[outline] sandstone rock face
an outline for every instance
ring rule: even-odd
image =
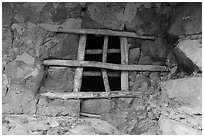
[[[201,107],[202,101],[202,97],[201,99],[202,93],[202,77],[197,77],[193,78],[188,78],[175,80],[171,80],[167,82],[163,88],[163,93],[168,95],[169,98],[174,98],[175,101],[178,101],[187,104],[192,107]]]
[[[163,116],[161,116],[159,122],[161,129],[160,127],[161,131],[162,129],[163,135],[199,135],[203,134],[199,131],[186,125],[176,121]]]
[[[88,8],[88,11],[90,15],[91,18],[100,24],[103,24],[106,28],[118,30],[122,30],[123,28],[122,24],[121,22],[117,20],[116,15],[117,14],[122,11],[123,7],[124,6],[119,6],[122,4],[118,4],[118,6],[113,6],[118,8],[114,9],[112,9],[111,6],[111,4],[105,3],[95,3],[91,4]]]
[[[202,77],[196,77],[192,78],[186,78],[174,80],[167,81],[163,83],[162,84],[162,104],[161,116],[159,120],[159,122],[160,128],[163,134],[174,134],[178,135],[191,134],[201,134],[202,126]]]
[[[60,99],[51,100],[41,97],[40,96],[37,106],[36,114],[46,116],[50,116],[54,117],[59,116],[74,116],[79,117],[80,107],[80,101],[78,100],[66,100],[64,101]]]
[[[3,24],[3,56],[3,78],[5,81],[3,84],[3,113],[13,114],[26,113],[31,113],[33,114],[37,112],[36,107],[39,99],[37,95],[40,91],[40,87],[45,86],[49,88],[56,87],[56,89],[63,89],[71,92],[73,83],[72,70],[62,69],[57,73],[50,73],[47,80],[42,61],[46,58],[54,58],[75,59],[78,45],[78,36],[76,35],[63,34],[55,35],[48,30],[54,30],[61,26],[65,28],[81,28],[81,7],[79,3],[67,5],[60,3],[4,3]],[[65,109],[61,109],[62,113],[68,113]],[[12,12],[16,12],[12,16]],[[67,80],[71,82],[66,83]]]
[[[102,114],[110,112],[112,108],[112,102],[111,100],[103,99],[95,99],[91,100],[84,100],[81,105],[81,112],[83,112],[95,114]]]
[[[140,48],[133,48],[129,50],[129,59],[128,57],[129,61],[128,60],[129,64],[138,64],[139,59],[141,54],[141,52]]]
[[[88,6],[88,11],[83,14],[82,24],[83,28],[101,28],[116,30],[122,30],[126,28],[129,31],[133,31],[141,35],[158,35],[164,33],[167,27],[167,22],[166,18],[170,17],[169,16],[169,12],[171,8],[167,6],[161,7],[161,3],[153,3],[155,4],[138,2],[118,3],[110,2],[112,3],[90,3]]]
[[[201,69],[202,69],[202,44],[201,39],[196,40],[186,39],[187,40],[180,41],[177,46],[178,48],[179,49],[185,54],[188,59],[189,59],[196,65]]]
[[[23,114],[21,113],[28,114],[35,114],[36,108],[37,99],[35,98],[34,93],[30,90],[26,90],[23,88],[17,85],[15,86],[10,86],[8,90],[2,98],[2,114]]]
[[[48,117],[36,115],[35,116],[29,115],[24,114],[24,115],[3,116],[2,125],[2,134],[5,135],[123,135],[123,133],[118,130],[108,122],[99,119],[93,118],[79,118],[67,116],[55,117]]]
[[[202,3],[196,2],[198,3],[188,3],[180,7],[178,7],[176,11],[174,17],[173,15],[173,20],[171,25],[168,31],[168,33],[175,35],[189,34],[193,34],[202,32]]]

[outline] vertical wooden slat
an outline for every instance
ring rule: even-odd
[[[107,62],[107,58],[108,44],[108,36],[104,36],[104,42],[103,49],[102,58],[102,62],[105,62],[103,63]],[[109,83],[106,69],[102,69],[102,76],[105,88],[106,93],[107,92],[110,91]]]
[[[87,37],[86,35],[80,35],[79,43],[78,52],[77,60],[82,61],[84,61],[85,53],[85,48]],[[76,68],[75,72],[74,83],[74,92],[76,92],[80,91],[81,87],[82,79],[83,68]]]
[[[129,51],[127,39],[126,37],[120,37],[121,53],[121,64],[128,64],[128,51]],[[122,71],[121,74],[121,90],[127,91],[129,90],[128,77],[128,71]]]

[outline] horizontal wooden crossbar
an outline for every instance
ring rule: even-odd
[[[47,97],[51,99],[65,99],[63,100],[72,99],[84,99],[101,98],[120,98],[118,97],[127,98],[140,98],[142,94],[140,93],[142,92],[130,91],[116,91],[106,92],[102,91],[98,92],[94,91],[96,92],[83,92],[79,91],[81,92],[52,92],[42,93],[39,95]]]
[[[93,71],[84,71],[83,74],[83,76],[102,76],[102,73],[101,72]],[[122,72],[107,72],[107,75],[110,77],[119,77],[122,75],[120,73]]]
[[[43,63],[44,65],[57,66],[75,67],[91,67],[100,68],[116,70],[120,70],[125,71],[123,70],[130,71],[169,71],[169,69],[164,66],[150,65],[128,65],[118,64],[106,63],[91,61],[85,61],[69,60],[56,60],[52,59],[54,60],[44,60]]]
[[[103,50],[86,50],[85,53],[88,54],[102,54]],[[108,49],[107,53],[110,53],[108,54],[113,53],[120,53],[122,51],[119,49]]]
[[[135,33],[134,32],[120,31],[105,30],[104,28],[104,30],[98,29],[79,29],[63,28],[58,28],[60,29],[52,30],[53,31],[67,33],[82,34],[89,34],[100,35],[115,36],[130,37],[142,39],[150,39],[152,40],[157,39],[153,36],[142,36]]]

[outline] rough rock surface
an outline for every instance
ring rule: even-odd
[[[181,6],[178,6],[176,9],[172,18],[173,19],[169,29],[168,32],[169,34],[176,35],[189,34],[193,34],[202,32],[202,3],[198,2],[196,3],[187,3]]]
[[[202,57],[201,59],[202,53],[202,38],[200,39],[195,40],[187,39],[179,42],[177,46],[179,50],[181,50],[188,58],[189,59],[196,65],[200,68],[201,71],[202,67]]]
[[[61,67],[50,67],[47,73],[47,76],[44,82],[44,88],[51,89],[55,90],[57,93],[57,90],[63,90],[69,92],[71,92],[73,89],[74,73],[74,72],[71,68]]]
[[[3,96],[2,94],[2,114],[35,114],[36,110],[37,99],[35,97],[34,93],[30,90],[25,89],[18,85],[14,85],[16,86],[10,86],[9,88]]]
[[[2,45],[3,67],[3,77],[4,81],[3,86],[3,113],[13,114],[25,113],[29,113],[33,114],[37,112],[37,104],[41,101],[37,95],[40,91],[41,87],[53,88],[53,85],[57,89],[61,89],[71,91],[73,83],[73,70],[69,69],[61,69],[57,74],[52,68],[49,74],[45,73],[42,61],[46,58],[53,58],[76,59],[76,56],[78,44],[78,36],[70,34],[54,34],[48,30],[62,26],[65,28],[81,28],[81,23],[82,21],[80,17],[81,11],[81,4],[77,3],[73,3],[68,5],[64,3],[3,3],[3,41]],[[60,108],[60,110],[67,114],[69,112],[64,108]],[[49,102],[48,104],[45,100],[45,106],[49,108]],[[41,111],[41,114],[48,115],[48,110],[46,114]],[[49,115],[55,115],[51,111]],[[65,102],[61,101],[61,105]],[[74,102],[73,105],[77,106]],[[51,106],[52,109],[55,106]],[[55,85],[52,84],[55,82]],[[62,116],[63,112],[61,112]]]
[[[62,117],[47,117],[43,116],[19,115],[9,115],[7,116],[3,116],[2,123],[2,134],[5,135],[119,135],[123,134],[123,133],[119,131],[114,127],[107,122],[99,119],[89,118],[81,118],[81,119],[73,117],[66,116]]]
[[[141,52],[140,48],[133,48],[129,50],[129,54],[128,63],[131,64],[138,64],[139,59],[141,54]]]
[[[123,28],[122,24],[118,19],[117,21],[116,14],[118,14],[123,10],[125,5],[123,6],[122,4],[112,3],[92,3],[92,4],[88,6],[88,13],[89,13],[91,18],[100,24],[102,24],[107,28],[117,30],[122,30]],[[115,8],[112,8],[113,7]]]
[[[36,114],[46,116],[50,116],[54,117],[59,116],[75,116],[79,117],[80,107],[80,100],[68,100],[54,99],[54,100],[43,98],[45,97],[40,97],[38,102],[36,110]]]
[[[174,80],[167,81],[162,84],[162,95],[161,112],[161,116],[159,120],[159,122],[160,128],[163,134],[175,134],[179,135],[190,134],[201,134],[202,128],[202,77],[196,77],[192,78],[186,78]]]
[[[91,100],[84,100],[81,104],[81,112],[85,112],[95,114],[100,114],[109,113],[111,111],[113,102],[111,100],[103,99],[95,99]]]

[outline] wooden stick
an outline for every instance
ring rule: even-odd
[[[86,35],[81,35],[80,37],[78,50],[78,54],[77,58],[79,61],[83,61],[84,60],[85,52],[86,39],[87,39]],[[80,91],[82,80],[82,78],[83,68],[76,68],[75,72],[74,83],[74,92],[76,92]]]
[[[83,71],[83,76],[102,76],[102,73],[101,72],[93,71]],[[121,76],[120,72],[107,72],[107,75],[110,77],[120,77]]]
[[[106,63],[107,59],[107,55],[108,45],[108,36],[105,36],[104,39],[103,51],[102,58],[102,62],[105,63]],[[107,92],[110,91],[109,83],[106,69],[102,69],[102,74],[103,82],[105,87],[105,91]]]
[[[85,54],[102,54],[103,52],[103,50],[99,50],[101,49],[97,50],[87,50],[86,49]],[[107,52],[108,54],[113,53],[120,53],[121,52],[120,49],[108,49]]]
[[[65,99],[63,100],[72,99],[94,99],[99,98],[97,99],[104,98],[139,98],[143,95],[142,94],[141,92],[131,91],[117,91],[105,92],[99,91],[101,92],[63,92],[59,91],[61,92],[52,92],[42,93],[39,95],[44,96],[45,96],[51,99]],[[49,91],[51,91],[50,89]]]
[[[164,66],[150,65],[123,65],[110,63],[106,63],[91,61],[85,61],[69,60],[44,60],[43,63],[44,65],[57,66],[75,67],[91,67],[100,68],[116,70],[138,71],[169,71],[169,69],[168,68]]]
[[[128,50],[129,52],[127,38],[124,37],[120,37],[121,56],[121,64],[128,64]],[[122,71],[121,74],[121,90],[127,91],[129,90],[128,77],[128,71]]]
[[[61,28],[63,29],[53,30],[51,31],[60,32],[67,33],[82,34],[91,34],[100,35],[115,36],[130,37],[142,39],[150,39],[152,40],[157,39],[153,36],[141,36],[133,32],[121,31],[120,31],[104,30],[106,29],[102,30],[98,29],[77,29],[65,28]]]
[[[101,118],[101,115],[94,114],[82,112],[80,112],[80,115],[83,116],[90,117]]]

